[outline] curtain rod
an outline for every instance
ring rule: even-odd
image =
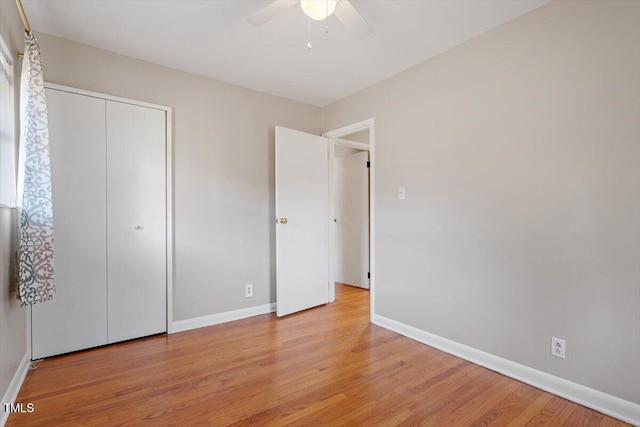
[[[21,0],[15,0],[17,7],[23,23],[24,28],[27,33],[31,33],[31,28],[28,21],[27,17],[22,5]],[[18,58],[22,56],[24,56],[24,54],[18,50],[17,52],[17,56]]]
[[[22,5],[21,0],[15,0],[19,12],[26,32],[31,34],[31,28],[29,24],[28,20]]]

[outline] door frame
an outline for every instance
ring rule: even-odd
[[[174,258],[173,243],[174,239],[173,228],[173,138],[173,122],[172,118],[173,108],[166,106],[95,92],[47,82],[45,82],[44,87],[50,89],[92,97],[129,104],[165,111],[165,162],[166,216],[166,329],[166,334],[174,333],[173,316],[173,306]],[[28,325],[30,325],[30,310],[26,310]],[[28,339],[29,347],[31,342],[30,327],[28,329]],[[29,354],[31,354],[31,348],[29,348]]]
[[[335,215],[333,202],[334,198],[333,163],[336,145],[368,151],[370,164],[369,173],[369,254],[370,276],[369,288],[370,296],[370,319],[373,323],[375,302],[375,211],[374,207],[375,193],[375,120],[371,118],[321,134],[328,139],[329,149],[329,195],[330,205],[329,226],[331,231],[329,237],[329,281],[328,285],[329,291],[329,303],[335,301],[335,282],[333,261],[335,256],[335,236],[333,222]],[[342,139],[347,136],[365,130],[369,130],[369,144]]]

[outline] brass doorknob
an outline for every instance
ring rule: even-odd
[[[288,221],[289,220],[285,217],[283,217],[279,219],[279,222],[282,224],[286,224]]]

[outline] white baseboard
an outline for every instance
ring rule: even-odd
[[[359,288],[362,289],[370,289],[370,286],[368,285],[359,285],[355,284],[341,283],[342,285]]]
[[[30,363],[29,353],[26,352],[17,369],[2,399],[2,403],[14,403],[17,397],[29,369]],[[3,427],[8,419],[10,413],[4,411],[4,404],[0,409],[0,427]]]
[[[276,304],[266,304],[262,305],[241,309],[209,315],[188,319],[173,322],[170,333],[175,333],[203,327],[210,326],[246,318],[273,312],[276,310]]]
[[[640,426],[640,405],[532,368],[430,333],[374,313],[373,323],[422,343],[471,362],[564,398],[634,425]]]

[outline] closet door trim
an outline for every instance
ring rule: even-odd
[[[173,150],[173,146],[172,107],[149,103],[116,96],[74,88],[53,83],[45,82],[45,88],[113,101],[135,105],[164,111],[166,115],[165,126],[166,147],[165,160],[166,173],[165,176],[166,180],[165,184],[166,194],[166,268],[166,299],[167,303],[166,312],[166,318],[167,322],[166,329],[169,334],[173,333],[173,262],[174,258],[173,253],[173,180],[172,176],[173,166],[172,156]],[[31,342],[30,335],[27,342]]]

